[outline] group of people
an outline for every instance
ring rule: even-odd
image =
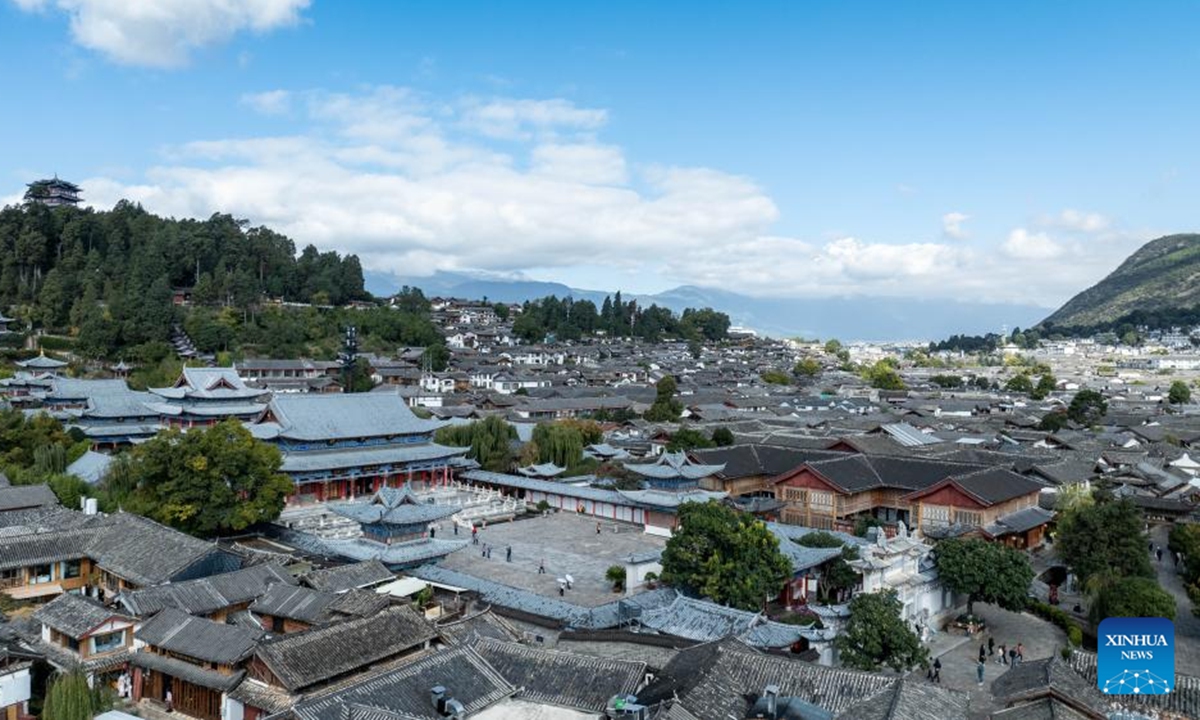
[[[1024,653],[1024,644],[1019,642],[1014,646],[1010,647],[1002,643],[997,645],[993,637],[989,637],[987,643],[980,645],[977,665],[976,667],[978,684],[983,686],[986,667],[989,657],[994,657],[997,664],[1009,665],[1015,667],[1023,661]],[[942,666],[940,658],[936,658],[927,671],[927,680],[937,683],[941,683],[941,677],[940,673]]]

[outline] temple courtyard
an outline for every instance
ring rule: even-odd
[[[514,521],[488,525],[479,529],[478,543],[448,556],[439,563],[442,567],[557,599],[560,579],[569,574],[573,577],[572,589],[566,591],[563,599],[575,605],[593,607],[620,599],[604,576],[611,565],[623,565],[632,556],[643,556],[660,552],[665,545],[665,539],[644,533],[638,526],[580,516],[566,511]],[[437,537],[453,538],[453,528],[449,522],[442,522],[437,531]],[[459,527],[459,539],[470,539],[470,531]],[[491,548],[491,559],[482,556],[485,546]],[[507,548],[512,548],[512,562],[506,561]],[[545,574],[538,573],[539,565],[544,562]]]

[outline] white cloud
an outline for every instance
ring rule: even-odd
[[[26,11],[58,10],[68,16],[72,38],[78,44],[121,64],[168,68],[185,64],[193,50],[227,41],[240,32],[265,32],[298,23],[310,0],[14,0],[17,7]]]
[[[241,96],[241,103],[264,115],[280,115],[285,114],[291,110],[292,93],[285,90],[274,90],[257,93],[248,93]]]
[[[618,147],[593,144],[544,144],[533,148],[531,156],[532,170],[539,175],[593,184],[612,185],[625,183],[628,177],[626,163],[623,153]]]
[[[971,218],[969,215],[959,212],[950,212],[942,215],[943,234],[949,238],[961,240],[969,237],[969,235],[963,227],[963,223]]]
[[[1022,260],[1044,260],[1058,258],[1063,254],[1064,248],[1044,233],[1031,233],[1024,228],[1017,228],[1011,231],[1001,247],[1002,251],[1012,258]]]
[[[435,99],[403,88],[377,87],[356,94],[272,91],[243,99],[248,108],[273,110],[287,97],[291,127],[301,120],[306,128],[297,134],[200,140],[168,148],[159,164],[132,184],[102,177],[82,180],[89,202],[102,208],[128,197],[163,215],[201,218],[224,211],[290,235],[297,243],[359,254],[366,268],[417,277],[442,269],[509,273],[536,268],[548,278],[558,269],[599,268],[593,286],[609,286],[606,267],[619,276],[656,277],[761,296],[871,295],[944,298],[1054,304],[1105,275],[1130,251],[1131,238],[1088,237],[1088,244],[1059,242],[1044,233],[1017,228],[1004,239],[980,237],[970,244],[925,239],[894,243],[841,235],[817,241],[781,236],[774,228],[781,214],[770,196],[752,179],[709,168],[654,165],[631,161],[624,149],[594,137],[604,111],[581,111],[566,100],[537,101],[535,113],[525,101],[492,100],[496,107],[526,108],[509,116],[510,140],[492,144],[495,128],[478,125],[478,103]]]
[[[1072,209],[1065,209],[1057,215],[1039,217],[1039,224],[1046,227],[1084,234],[1097,234],[1109,230],[1113,223],[1111,219],[1102,214],[1094,212],[1085,212]]]
[[[465,127],[491,138],[514,140],[530,138],[534,133],[541,134],[552,133],[559,130],[570,131],[595,131],[607,123],[607,110],[580,108],[565,99],[538,100],[501,98],[487,101],[468,100],[462,116],[462,122]]]

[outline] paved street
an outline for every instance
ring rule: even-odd
[[[972,718],[986,718],[990,710],[997,709],[993,704],[990,686],[992,681],[1008,670],[1008,666],[995,663],[996,657],[989,657],[985,670],[984,686],[977,685],[976,667],[980,645],[986,643],[989,636],[994,637],[997,644],[1006,643],[1012,646],[1019,642],[1024,643],[1026,661],[1050,657],[1066,644],[1065,633],[1054,625],[1029,614],[1009,612],[990,605],[976,604],[975,611],[987,622],[988,630],[963,643],[961,636],[946,635],[938,636],[931,648],[931,654],[938,654],[943,665],[941,674],[944,686],[963,691],[970,695]],[[913,677],[924,679],[924,671],[914,671]]]
[[[1175,571],[1174,564],[1168,557],[1167,546],[1169,527],[1164,525],[1153,528],[1151,533],[1153,541],[1164,549],[1164,559],[1160,564],[1152,558],[1152,563],[1156,570],[1160,584],[1175,597],[1177,605],[1175,622],[1176,638],[1176,672],[1182,674],[1200,676],[1200,620],[1192,612],[1192,604],[1185,591],[1182,579]]]

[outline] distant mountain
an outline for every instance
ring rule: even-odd
[[[941,339],[953,334],[980,334],[999,331],[1004,326],[1030,326],[1046,313],[1046,309],[1038,306],[994,304],[943,300],[878,297],[820,298],[798,299],[756,298],[721,290],[691,286],[682,286],[653,295],[624,295],[644,305],[654,303],[678,311],[688,308],[712,307],[728,314],[734,323],[776,337],[799,336],[856,340],[922,340]],[[419,287],[429,296],[447,296],[508,302],[521,302],[551,295],[591,300],[599,305],[610,292],[574,289],[562,284],[536,281],[483,279],[464,274],[441,272],[425,278],[401,278],[369,272],[365,275],[367,289],[378,296],[392,294],[405,284]]]
[[[1200,304],[1200,234],[1177,234],[1163,237],[1149,242],[1124,261],[1116,270],[1095,285],[1080,293],[1042,322],[1062,327],[1092,326],[1112,322],[1137,310],[1149,312],[1189,308]]]

